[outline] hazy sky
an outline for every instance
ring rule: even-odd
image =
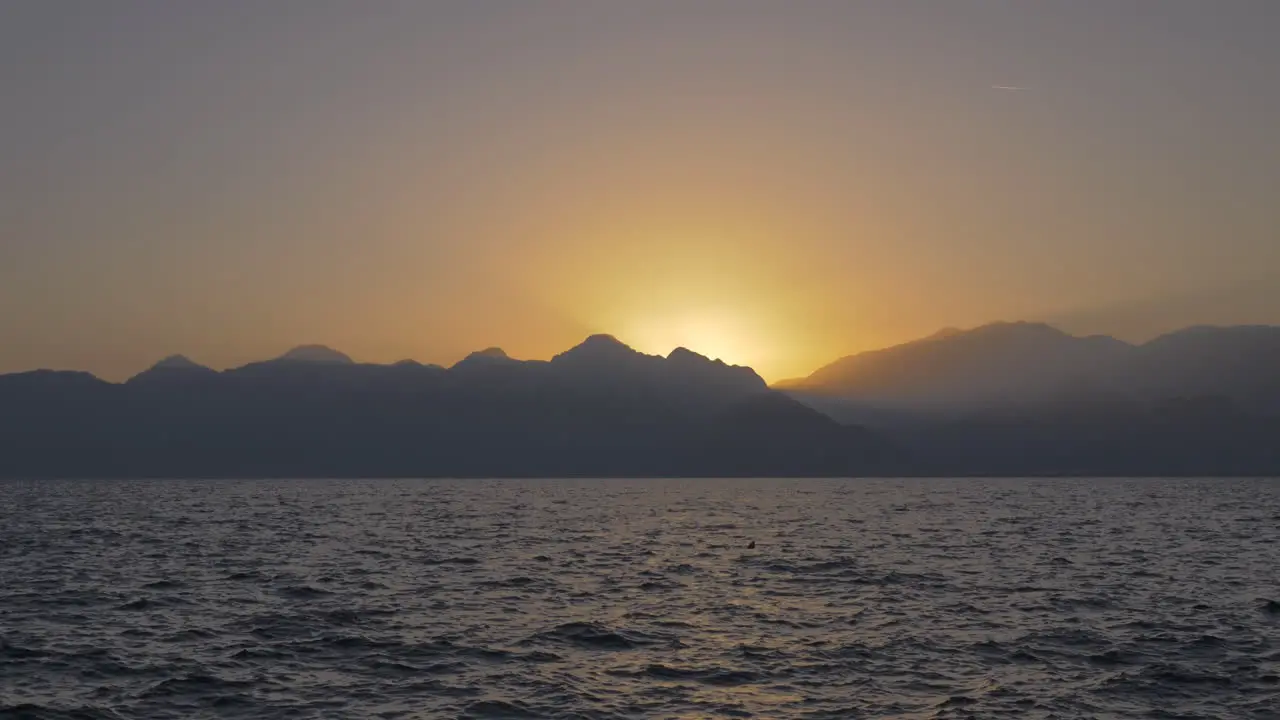
[[[770,380],[802,373],[849,352],[997,319],[1051,319],[1073,330],[1138,338],[1187,323],[1280,322],[1280,6],[1275,0],[776,0],[512,1],[347,0],[6,0],[0,14],[0,371],[45,367],[88,369],[118,379],[178,351],[216,368],[275,355],[300,342],[328,343],[363,360],[452,362],[471,350],[496,344],[521,357],[546,357],[595,332],[610,332],[640,349],[664,353],[677,345],[754,366]]]

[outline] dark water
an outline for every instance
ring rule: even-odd
[[[696,481],[49,482],[0,485],[0,717],[560,718],[744,717],[849,718],[1278,718],[1280,713],[1280,480],[1179,481]]]

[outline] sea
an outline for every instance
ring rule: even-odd
[[[1234,479],[572,480],[13,481],[0,483],[0,718],[576,718],[1163,718],[1280,719],[1280,479]]]

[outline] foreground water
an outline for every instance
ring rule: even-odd
[[[787,481],[599,481],[50,482],[0,484],[0,716],[44,718],[266,718],[1030,717],[1280,718],[1280,482],[1270,480],[1168,481],[1037,480]]]

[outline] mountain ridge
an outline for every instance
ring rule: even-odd
[[[514,360],[497,350],[481,351],[450,368],[404,363],[385,365],[337,361],[341,354],[326,348],[316,361],[278,358],[216,372],[192,370],[183,363],[164,363],[122,383],[108,383],[85,373],[0,376],[0,477],[396,477],[850,475],[884,472],[895,452],[884,438],[843,425],[793,399],[771,391],[753,370],[729,366],[685,350],[665,357],[641,354],[612,338],[595,336],[548,361]]]
[[[806,377],[775,384],[773,388],[794,393],[853,400],[886,408],[908,408],[986,406],[1049,401],[1071,395],[1112,393],[1145,395],[1200,394],[1225,390],[1221,375],[1229,369],[1236,370],[1236,387],[1229,394],[1246,401],[1251,387],[1261,388],[1280,383],[1280,372],[1267,371],[1280,361],[1280,328],[1271,326],[1200,326],[1168,333],[1138,345],[1101,335],[1075,336],[1043,323],[995,323],[843,357],[823,366]]]
[[[346,356],[326,348],[319,362],[272,359],[218,371],[170,357],[123,383],[106,382],[88,373],[46,370],[0,376],[0,477],[647,477],[958,475],[1277,475],[1280,466],[1280,327],[1191,328],[1135,346],[1104,337],[1075,337],[1040,323],[1004,323],[967,331],[951,331],[868,354],[837,368],[855,372],[843,395],[819,387],[770,389],[755,372],[677,347],[665,356],[643,354],[608,336],[593,336],[549,360],[517,360],[496,349],[482,350],[450,368],[404,361],[391,365],[340,361]]]
[[[474,351],[449,368],[408,359],[388,365],[356,362],[348,355],[325,345],[300,345],[276,357],[215,371],[180,354],[170,355],[124,382],[180,378],[190,380],[196,375],[295,372],[304,367],[314,374],[339,377],[349,370],[396,367],[405,372],[444,372],[477,366],[504,365],[528,368],[548,366],[561,371],[608,371],[613,364],[628,363],[655,371],[659,368],[680,368],[705,380],[729,381],[801,395],[853,399],[889,407],[943,406],[1041,400],[1071,392],[1116,392],[1128,385],[1155,393],[1197,393],[1199,385],[1221,387],[1194,376],[1249,364],[1251,353],[1263,356],[1246,369],[1255,374],[1266,369],[1273,357],[1280,357],[1280,327],[1264,325],[1222,326],[1198,325],[1170,332],[1136,345],[1103,335],[1074,336],[1043,322],[995,322],[968,329],[946,328],[916,340],[841,357],[804,376],[767,384],[748,366],[730,365],[679,346],[665,356],[640,353],[611,335],[596,334],[547,360],[516,360],[497,347]],[[1125,364],[1112,378],[1088,380],[1087,376]],[[964,384],[965,393],[947,385]],[[1190,386],[1173,388],[1179,381]]]

